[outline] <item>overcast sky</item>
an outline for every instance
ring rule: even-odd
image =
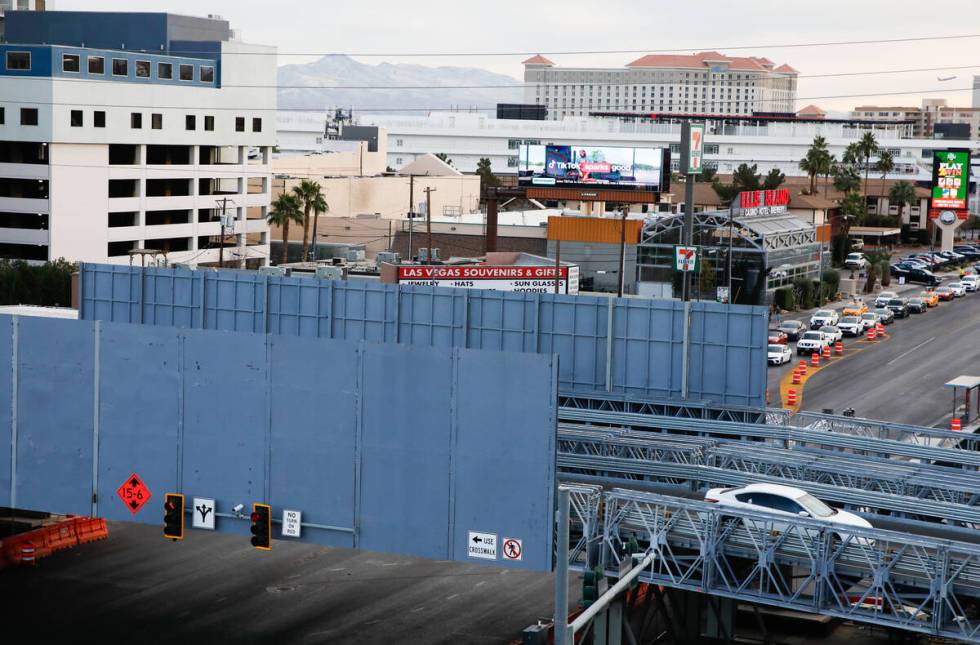
[[[197,15],[220,14],[248,41],[279,46],[281,64],[310,60],[285,53],[319,53],[542,52],[614,50],[715,49],[727,54],[764,56],[799,69],[801,76],[974,65],[970,68],[844,77],[800,78],[797,109],[812,102],[826,109],[846,110],[858,104],[917,105],[923,96],[947,98],[952,105],[969,106],[973,74],[980,74],[980,38],[844,46],[779,48],[765,45],[980,34],[980,11],[973,9],[974,0],[958,3],[931,3],[918,0],[701,0],[694,2],[596,0],[499,0],[492,2],[425,0],[370,0],[359,2],[296,0],[140,0],[139,9]],[[521,55],[499,56],[403,57],[359,57],[363,63],[392,62],[479,67],[521,78]],[[614,67],[623,65],[640,54],[623,53],[600,55],[548,55],[559,65]],[[60,10],[121,10],[135,5],[106,0],[54,0]],[[891,96],[832,97],[896,92]],[[734,50],[735,46],[750,46],[754,49]]]

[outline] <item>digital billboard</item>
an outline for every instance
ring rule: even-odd
[[[664,173],[669,171],[669,161],[665,160],[666,149],[578,145],[533,145],[525,144],[520,147],[518,170],[519,184],[535,186],[602,186],[614,189],[659,191],[664,184]]]
[[[933,175],[931,205],[933,209],[966,210],[968,206],[969,186],[970,153],[968,150],[943,150],[935,152],[933,167]]]

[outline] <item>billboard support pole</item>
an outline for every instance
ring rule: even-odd
[[[689,172],[691,161],[691,124],[688,120],[682,124],[681,137],[681,149],[680,170],[685,174],[684,224],[681,244],[688,246],[693,246],[693,219],[694,185],[694,175]],[[682,297],[685,302],[690,300],[691,290],[691,279],[690,272],[686,271],[683,274],[683,282]]]
[[[733,294],[732,290],[733,284],[733,278],[732,274],[733,268],[733,260],[732,256],[733,250],[733,208],[730,202],[729,207],[728,232],[727,275],[728,289],[727,305],[731,306],[733,299]]]
[[[623,206],[621,225],[620,255],[619,260],[619,280],[618,297],[623,297],[625,280],[625,227],[629,206]]]
[[[487,197],[487,214],[485,240],[485,252],[493,252],[497,250],[498,209],[498,202],[495,189],[488,186]]]
[[[413,241],[414,206],[414,173],[409,176],[410,182],[408,217],[409,221],[408,258],[411,262],[414,256],[412,251]]]
[[[561,266],[560,259],[560,250],[561,240],[556,240],[555,267],[555,285],[554,290],[555,294],[560,294],[560,270]]]
[[[426,217],[427,239],[428,248],[426,261],[430,266],[433,262],[432,234],[431,227],[431,213],[432,209],[431,200],[431,192],[437,190],[431,187],[426,187],[425,189],[426,197]]]

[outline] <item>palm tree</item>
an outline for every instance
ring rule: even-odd
[[[283,193],[273,203],[267,217],[269,223],[281,227],[282,233],[282,245],[281,264],[288,263],[288,232],[290,223],[303,223],[303,216],[300,200],[295,194]]]
[[[833,184],[836,189],[841,192],[847,194],[857,190],[860,186],[860,178],[855,167],[846,163],[841,163],[834,166],[832,170],[833,180]]]
[[[798,165],[800,170],[804,172],[809,176],[810,182],[809,194],[814,194],[816,189],[816,178],[821,169],[821,160],[819,151],[811,147],[800,161]]]
[[[309,221],[311,209],[321,213],[326,209],[326,205],[320,184],[317,182],[309,180],[302,180],[300,185],[292,187],[293,192],[302,206],[303,214],[303,227],[302,256],[304,261],[308,258],[308,252]]]
[[[826,151],[820,160],[820,174],[822,174],[824,178],[824,196],[827,200],[828,192],[828,180],[834,169],[837,164],[837,161],[835,156]]]
[[[882,173],[881,196],[884,196],[885,184],[887,174],[895,169],[894,155],[886,149],[879,152],[877,166],[877,170]]]
[[[870,159],[878,153],[879,147],[873,133],[871,132],[866,132],[857,143],[856,149],[859,153],[864,169],[864,188],[863,193],[866,201],[867,200],[868,192],[867,186],[870,167]]]
[[[314,220],[311,241],[310,259],[314,261],[318,260],[317,245],[317,225],[320,214],[324,214],[329,212],[329,206],[326,202],[322,194],[321,193],[320,199],[315,201],[313,205],[314,215]]]
[[[888,195],[889,202],[900,205],[901,209],[899,215],[899,222],[903,221],[904,209],[914,203],[917,198],[915,191],[915,187],[910,183],[906,181],[898,181],[891,188]]]

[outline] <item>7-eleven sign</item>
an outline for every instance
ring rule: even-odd
[[[692,272],[697,271],[698,257],[697,247],[689,246],[675,246],[675,271]]]

